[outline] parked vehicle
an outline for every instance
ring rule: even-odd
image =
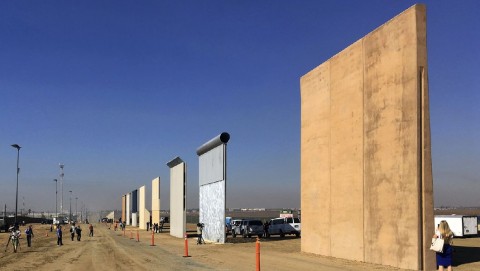
[[[441,220],[446,220],[455,237],[459,237],[476,236],[478,233],[478,216],[450,215],[437,215],[434,219],[436,229]]]
[[[263,223],[259,220],[243,220],[241,226],[241,233],[244,238],[249,237],[249,239],[253,235],[257,235],[259,238],[262,237],[264,231],[263,230]]]
[[[236,238],[236,235],[242,235],[244,238],[249,237],[253,237],[251,236],[256,235],[260,238],[263,234],[263,225],[261,221],[259,220],[253,220],[247,219],[249,220],[241,220],[240,222],[241,224],[237,226],[232,226],[232,237]]]
[[[8,226],[8,222],[7,224],[4,219],[0,219],[0,232],[5,231],[3,232],[8,232],[9,224]]]
[[[301,231],[301,224],[299,219],[298,218],[288,217],[280,217],[282,218],[278,218],[272,219],[270,220],[268,230],[267,237],[270,237],[270,235],[279,235],[283,237],[287,234],[294,234],[298,237],[300,237]]]
[[[53,220],[51,219],[43,219],[41,222],[41,224],[53,224]]]

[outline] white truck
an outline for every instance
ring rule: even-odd
[[[281,217],[279,218],[271,219],[269,223],[267,237],[269,237],[272,235],[279,235],[283,237],[287,234],[294,234],[298,237],[300,237],[301,231],[301,224],[299,219],[298,218],[290,217]]]
[[[447,222],[455,237],[459,237],[476,236],[478,233],[478,216],[454,215],[436,215],[434,219],[435,225],[435,230],[443,219]]]

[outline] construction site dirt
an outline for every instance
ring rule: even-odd
[[[226,244],[210,244],[196,245],[196,237],[195,224],[188,224],[188,251],[186,251],[184,238],[176,238],[169,235],[168,228],[161,233],[154,233],[152,246],[152,232],[127,226],[124,232],[117,230],[107,224],[94,224],[94,236],[89,238],[87,225],[82,225],[83,232],[81,241],[71,241],[68,226],[64,231],[63,246],[57,246],[57,238],[54,231],[50,232],[50,225],[33,224],[34,235],[31,247],[27,247],[27,243],[24,234],[25,227],[21,227],[22,235],[21,244],[18,252],[14,253],[12,245],[5,248],[9,234],[0,232],[0,241],[4,246],[0,254],[0,270],[155,270],[255,270],[257,264],[256,257],[256,238],[248,238],[236,237],[236,241],[228,235]],[[324,270],[329,271],[352,270],[401,270],[396,268],[309,254],[301,252],[301,239],[294,236],[283,237],[260,238],[260,267],[264,270]],[[455,239],[454,270],[480,270],[480,238]]]

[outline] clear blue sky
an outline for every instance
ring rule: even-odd
[[[169,206],[169,170],[165,163],[178,155],[188,163],[188,208],[198,207],[198,160],[195,150],[206,141],[224,131],[231,134],[228,151],[227,207],[300,207],[300,77],[415,3],[411,1],[115,1],[16,1],[0,1],[0,204],[14,210],[16,153],[10,144],[21,144],[20,163],[19,208],[39,210],[55,210],[55,178],[59,178],[59,161],[65,164],[64,206],[68,206],[69,190],[91,209],[120,208],[120,196],[144,184],[150,189],[152,179],[161,176],[162,209]],[[480,205],[480,181],[478,171],[480,164],[480,34],[480,1],[427,1],[428,52],[435,201],[435,205]]]

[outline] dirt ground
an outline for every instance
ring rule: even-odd
[[[137,229],[127,227],[125,233],[111,229],[102,224],[94,224],[94,237],[89,237],[87,225],[82,225],[83,231],[82,241],[71,241],[68,229],[64,230],[63,246],[57,246],[55,233],[50,231],[47,225],[33,224],[34,231],[33,246],[28,249],[25,238],[21,239],[21,246],[19,252],[15,253],[10,245],[4,253],[4,246],[0,253],[0,270],[155,270],[255,270],[256,265],[255,242],[254,238],[233,242],[229,236],[227,244],[215,244],[197,245],[194,231],[194,225],[188,225],[192,235],[188,239],[188,257],[184,257],[184,239],[171,237],[168,232],[155,234],[154,239],[155,244],[151,247],[151,233],[144,230],[138,232],[140,242],[136,241]],[[261,254],[261,270],[324,270],[328,271],[353,270],[399,270],[399,269],[303,253],[300,252],[300,239],[292,236],[283,238],[276,237],[260,240]],[[480,237],[454,240],[456,251],[454,258],[454,270],[480,270]],[[0,243],[5,246],[8,234],[0,232]],[[21,227],[23,236],[25,227]]]

